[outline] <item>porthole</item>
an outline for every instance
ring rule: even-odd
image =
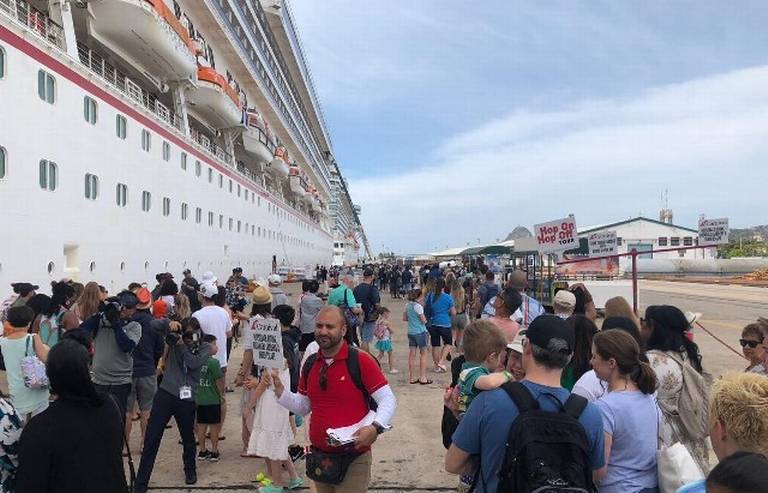
[[[126,264],[123,260],[120,264],[120,271],[123,272],[125,270]]]
[[[89,264],[89,272],[94,274],[96,267],[95,261],[91,261]]]
[[[47,265],[47,271],[49,275],[52,275],[54,273],[55,269],[55,263],[52,261],[50,261]]]
[[[147,271],[149,270],[150,265],[149,261],[145,261],[144,266],[144,270]]]
[[[167,260],[164,263],[164,269],[167,271],[169,263]]]

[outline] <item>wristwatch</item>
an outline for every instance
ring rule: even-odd
[[[376,422],[373,422],[372,425],[376,430],[377,434],[379,435],[383,433],[388,429],[384,427],[384,426]]]

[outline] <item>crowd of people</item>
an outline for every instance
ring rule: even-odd
[[[288,297],[277,274],[249,280],[238,267],[224,283],[206,271],[199,281],[187,269],[178,285],[171,273],[159,273],[153,289],[135,282],[113,296],[97,283],[53,282],[48,296],[31,283],[13,283],[13,294],[0,305],[2,367],[7,374],[8,394],[0,397],[0,492],[79,491],[147,491],[165,431],[172,417],[178,427],[185,484],[196,484],[199,461],[218,462],[229,393],[241,387],[239,402],[228,407],[240,411],[242,457],[264,457],[266,470],[256,477],[262,493],[276,493],[302,487],[306,481],[294,463],[304,457],[309,488],[320,493],[367,492],[373,463],[371,445],[390,428],[397,401],[385,374],[399,374],[395,358],[396,319],[402,318],[407,331],[409,385],[433,385],[430,374],[450,373],[451,383],[443,397],[442,434],[446,471],[455,474],[458,492],[554,491],[669,493],[768,491],[768,351],[768,320],[759,319],[743,328],[740,341],[748,365],[743,373],[711,382],[692,332],[690,318],[674,305],[648,306],[640,317],[623,297],[610,298],[599,316],[589,289],[579,282],[556,292],[547,307],[532,295],[525,271],[499,273],[481,264],[456,266],[367,265],[358,270],[318,267],[315,278],[303,281],[299,296]],[[276,367],[258,365],[259,328],[266,320],[280,329],[282,352]],[[402,313],[384,305],[381,293],[389,289],[391,299],[405,298]],[[242,363],[234,370],[228,363],[235,343],[243,347]],[[132,427],[138,420],[141,449],[130,451]],[[300,444],[298,428],[307,425],[309,448]],[[710,445],[719,463],[710,470]],[[141,457],[134,474],[133,452]]]

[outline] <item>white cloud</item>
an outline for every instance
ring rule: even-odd
[[[519,109],[504,117],[445,140],[422,165],[404,173],[352,181],[351,191],[364,210],[362,219],[376,251],[383,245],[404,253],[460,245],[479,237],[488,242],[503,236],[519,223],[526,226],[574,212],[580,224],[601,223],[625,218],[641,212],[654,218],[660,205],[659,194],[667,187],[679,223],[692,224],[699,213],[730,216],[734,225],[764,222],[764,208],[761,203],[768,172],[768,67],[757,67],[661,87],[627,99],[592,100],[551,111]]]

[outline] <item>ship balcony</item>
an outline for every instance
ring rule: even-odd
[[[140,65],[152,76],[164,80],[186,80],[194,77],[196,70],[196,45],[186,29],[162,0],[102,0],[89,2],[94,16],[93,26],[95,31],[117,52],[131,58]]]
[[[288,154],[285,148],[281,146],[278,147],[272,160],[267,166],[267,172],[273,177],[278,180],[287,178],[289,175]]]
[[[242,120],[242,112],[238,94],[227,82],[226,78],[210,67],[198,67],[197,74],[198,81],[196,86],[189,91],[187,99],[193,111],[206,123],[213,128],[222,129],[238,125]]]
[[[276,148],[272,140],[269,136],[267,127],[265,122],[256,112],[248,111],[245,118],[246,128],[242,135],[243,145],[246,152],[254,158],[260,165],[264,165],[272,161]]]
[[[66,49],[63,28],[51,20],[47,14],[33,7],[25,0],[0,0],[0,15],[8,18],[15,23],[24,27],[39,37],[63,51]]]

